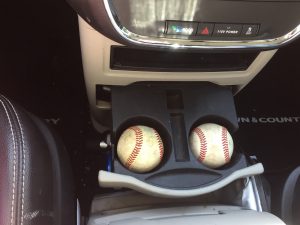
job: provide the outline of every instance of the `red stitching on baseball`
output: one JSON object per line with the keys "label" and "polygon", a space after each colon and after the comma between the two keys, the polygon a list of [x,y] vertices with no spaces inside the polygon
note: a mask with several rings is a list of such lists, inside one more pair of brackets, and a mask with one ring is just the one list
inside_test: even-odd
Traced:
{"label": "red stitching on baseball", "polygon": [[124,165],[128,168],[130,168],[133,163],[139,154],[141,150],[143,142],[143,134],[142,130],[138,127],[131,127],[127,129],[129,129],[135,132],[135,140],[136,138],[135,146],[132,152]]}
{"label": "red stitching on baseball", "polygon": [[200,149],[198,161],[203,161],[205,159],[207,151],[207,143],[206,138],[203,132],[200,128],[195,128],[194,132],[196,133],[200,140]]}
{"label": "red stitching on baseball", "polygon": [[229,149],[228,142],[227,133],[227,129],[224,127],[222,127],[222,143],[223,149],[225,160],[225,162],[228,162],[230,159]]}
{"label": "red stitching on baseball", "polygon": [[164,149],[162,140],[160,136],[156,130],[152,128],[158,142],[159,146],[160,156],[160,160],[162,160],[164,152]]}

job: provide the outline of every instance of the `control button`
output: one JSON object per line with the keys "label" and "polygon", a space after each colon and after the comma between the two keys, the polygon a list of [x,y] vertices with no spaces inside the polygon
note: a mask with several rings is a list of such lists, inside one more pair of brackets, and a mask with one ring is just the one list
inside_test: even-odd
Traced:
{"label": "control button", "polygon": [[210,23],[200,23],[199,22],[197,31],[196,35],[199,36],[211,36],[213,32],[214,26],[214,24]]}
{"label": "control button", "polygon": [[194,22],[172,21],[167,21],[167,34],[172,35],[184,35],[188,36],[195,35],[196,33],[198,24]]}
{"label": "control button", "polygon": [[243,25],[242,34],[243,38],[244,37],[250,36],[248,37],[256,36],[259,30],[259,25]]}
{"label": "control button", "polygon": [[242,29],[242,25],[234,24],[216,24],[214,29],[213,36],[220,37],[237,37],[241,35]]}

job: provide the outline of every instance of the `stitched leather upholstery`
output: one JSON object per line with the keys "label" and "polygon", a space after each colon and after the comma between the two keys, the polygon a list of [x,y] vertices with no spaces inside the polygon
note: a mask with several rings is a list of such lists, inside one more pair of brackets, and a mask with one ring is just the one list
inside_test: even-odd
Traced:
{"label": "stitched leather upholstery", "polygon": [[0,95],[0,225],[38,225],[75,224],[75,202],[73,186],[69,164],[63,146],[44,123],[21,108],[15,105],[3,96]]}

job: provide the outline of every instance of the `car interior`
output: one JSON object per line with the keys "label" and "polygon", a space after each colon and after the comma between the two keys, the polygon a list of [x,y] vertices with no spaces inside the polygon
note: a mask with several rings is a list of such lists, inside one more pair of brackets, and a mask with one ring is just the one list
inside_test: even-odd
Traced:
{"label": "car interior", "polygon": [[0,225],[168,225],[172,224],[239,225],[300,225],[300,100],[299,78],[300,74],[300,0],[43,0],[20,1],[2,1],[1,6],[0,69]]}

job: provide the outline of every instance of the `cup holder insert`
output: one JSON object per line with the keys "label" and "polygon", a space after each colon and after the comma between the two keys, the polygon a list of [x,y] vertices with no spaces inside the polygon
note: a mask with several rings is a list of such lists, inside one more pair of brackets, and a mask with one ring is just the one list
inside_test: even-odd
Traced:
{"label": "cup holder insert", "polygon": [[237,164],[241,157],[241,152],[237,146],[236,147],[235,142],[231,131],[230,130],[230,126],[229,126],[227,121],[224,120],[224,118],[217,117],[211,116],[213,117],[205,117],[198,120],[192,125],[190,131],[189,129],[188,142],[189,148],[191,152],[192,157],[196,160],[198,161],[198,163],[207,168],[211,169],[199,161],[198,159],[193,153],[191,149],[189,138],[193,130],[197,127],[203,124],[210,123],[217,124],[226,128],[231,135],[233,139],[233,152],[231,157],[230,162],[222,166],[217,168],[213,168],[213,170],[220,171],[229,169],[233,167]]}
{"label": "cup holder insert", "polygon": [[[237,130],[238,126],[235,111],[232,93],[229,89],[206,83],[196,84],[180,84],[180,85],[169,83],[167,85],[157,84],[142,84],[142,83],[124,87],[112,87],[113,142],[113,173],[128,176],[149,184],[149,177],[156,176],[157,179],[166,180],[166,174],[172,174],[173,179],[166,185],[175,189],[180,187],[180,182],[189,182],[183,174],[179,180],[175,179],[177,172],[182,171],[180,174],[188,173],[192,170],[214,172],[220,175],[219,181],[229,176],[234,172],[247,167],[247,161],[245,157],[236,146],[230,163],[217,169],[211,169],[198,162],[191,149],[189,143],[189,135],[192,129],[200,124],[207,123],[216,123],[226,127],[232,133]],[[163,160],[160,165],[151,171],[144,173],[136,173],[125,168],[120,162],[116,154],[117,143],[122,133],[128,128],[137,125],[142,125],[154,128],[161,136],[164,146],[164,155]],[[209,176],[210,173],[200,172],[196,174],[200,179],[206,176],[209,182],[214,183],[218,182],[214,176]],[[159,185],[155,182],[159,186],[164,187],[164,185]]]}
{"label": "cup holder insert", "polygon": [[[164,149],[164,154],[163,159],[159,165],[154,170],[158,170],[159,169],[169,160],[171,152],[172,147],[170,134],[169,133],[167,129],[159,122],[158,121],[151,118],[145,117],[135,117],[128,120],[121,124],[117,130],[116,135],[115,150],[115,154],[114,154],[116,159],[118,158],[116,153],[118,141],[123,132],[130,127],[135,126],[140,126],[138,125],[150,127],[155,129],[161,137],[163,143]],[[153,170],[151,171],[147,173],[153,172]]]}

